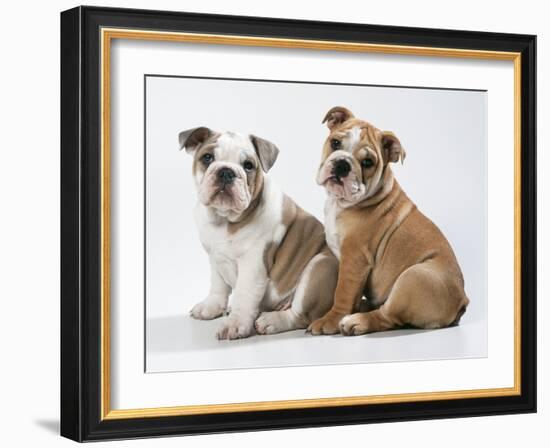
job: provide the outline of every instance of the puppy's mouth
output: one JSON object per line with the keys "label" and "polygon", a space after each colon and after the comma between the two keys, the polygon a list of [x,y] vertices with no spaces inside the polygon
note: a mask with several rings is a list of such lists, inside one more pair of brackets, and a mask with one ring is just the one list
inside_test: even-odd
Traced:
{"label": "puppy's mouth", "polygon": [[343,179],[336,176],[330,176],[325,182],[322,186],[328,187],[332,186],[337,187],[341,187],[343,192],[346,194],[350,193],[355,194],[360,190],[359,183],[355,180],[353,180],[346,178]]}
{"label": "puppy's mouth", "polygon": [[222,199],[231,199],[235,196],[235,192],[233,186],[231,185],[223,185],[212,191],[212,195],[210,197],[210,201],[212,201],[217,198]]}
{"label": "puppy's mouth", "polygon": [[332,172],[329,171],[329,172],[322,176],[319,180],[319,185],[323,186],[327,186],[327,184],[331,184],[342,185],[344,184],[343,179]]}
{"label": "puppy's mouth", "polygon": [[322,186],[325,186],[330,183],[338,185],[343,186],[344,184],[341,178],[335,175],[332,175],[328,177],[323,181],[321,183]]}
{"label": "puppy's mouth", "polygon": [[232,195],[232,185],[227,185],[225,184],[218,187],[218,189],[214,191],[213,196],[217,195],[218,194],[223,194]]}
{"label": "puppy's mouth", "polygon": [[[337,186],[343,187],[350,183],[352,175],[350,174],[344,177],[339,176],[331,172],[325,176],[320,179],[319,184],[324,187]],[[353,187],[357,182],[351,182]]]}
{"label": "puppy's mouth", "polygon": [[234,185],[222,184],[211,189],[209,196],[209,205],[216,202],[221,201],[229,201],[234,199],[236,195],[236,190],[234,187]]}
{"label": "puppy's mouth", "polygon": [[246,186],[242,180],[237,180],[235,183],[228,184],[213,182],[207,182],[199,188],[199,200],[206,206],[211,207],[224,216],[227,213],[239,213],[246,209],[250,201],[250,194]]}
{"label": "puppy's mouth", "polygon": [[344,199],[348,201],[353,201],[357,196],[361,194],[363,187],[352,169],[346,170],[345,174],[337,171],[339,170],[332,166],[328,165],[323,167],[318,178],[318,184],[324,187],[331,196]]}

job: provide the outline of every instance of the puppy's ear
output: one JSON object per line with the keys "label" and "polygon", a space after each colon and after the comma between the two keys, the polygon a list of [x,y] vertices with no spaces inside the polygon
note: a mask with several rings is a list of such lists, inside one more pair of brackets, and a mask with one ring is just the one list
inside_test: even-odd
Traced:
{"label": "puppy's ear", "polygon": [[275,162],[278,156],[279,150],[276,145],[266,140],[256,136],[250,135],[250,139],[255,149],[261,164],[263,171],[267,173]]}
{"label": "puppy's ear", "polygon": [[185,149],[188,154],[192,154],[195,150],[211,136],[213,132],[209,128],[205,127],[196,127],[179,133],[179,140],[180,150]]}
{"label": "puppy's ear", "polygon": [[348,120],[354,117],[353,113],[345,107],[336,106],[330,109],[326,114],[322,122],[323,123],[327,122],[327,126],[331,131],[335,127]]}
{"label": "puppy's ear", "polygon": [[406,156],[406,153],[401,144],[399,140],[393,132],[387,131],[383,131],[381,139],[383,157],[386,163],[399,161],[403,162]]}

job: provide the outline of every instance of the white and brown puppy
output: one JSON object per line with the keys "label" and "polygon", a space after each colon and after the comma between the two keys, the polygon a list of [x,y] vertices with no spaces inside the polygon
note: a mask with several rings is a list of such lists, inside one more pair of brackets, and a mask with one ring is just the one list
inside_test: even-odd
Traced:
{"label": "white and brown puppy", "polygon": [[404,160],[405,153],[398,138],[392,132],[383,132],[364,120],[356,119],[348,109],[334,106],[324,117],[330,131],[323,148],[317,182],[325,188],[328,194],[325,206],[325,226],[328,245],[340,261],[338,280],[333,307],[326,315],[311,324],[308,329],[314,334],[330,334],[340,332],[347,335],[355,335],[407,326],[422,328],[438,328],[458,323],[469,302],[464,290],[463,275],[450,245],[436,225],[420,212],[403,191],[393,176],[390,163]]}
{"label": "white and brown puppy", "polygon": [[215,132],[204,126],[179,133],[179,145],[193,156],[193,175],[198,191],[198,202],[194,211],[201,241],[209,256],[211,271],[210,291],[205,299],[193,307],[190,314],[196,319],[214,319],[228,312],[228,297],[232,293],[231,309],[216,335],[221,339],[233,339],[248,337],[254,330],[263,335],[307,327],[309,323],[325,314],[331,308],[337,277],[338,262],[326,245],[323,226],[317,219],[300,208],[273,183],[267,174],[277,158],[278,150],[275,145],[261,138],[230,132]]}

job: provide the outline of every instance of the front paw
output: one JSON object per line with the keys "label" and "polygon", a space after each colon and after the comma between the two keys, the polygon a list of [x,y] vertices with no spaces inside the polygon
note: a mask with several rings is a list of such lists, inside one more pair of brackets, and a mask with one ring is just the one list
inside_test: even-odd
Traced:
{"label": "front paw", "polygon": [[318,319],[311,323],[306,331],[314,335],[320,335],[322,334],[327,335],[340,333],[340,328],[339,323],[343,316],[342,314],[336,313],[329,311],[326,315]]}
{"label": "front paw", "polygon": [[362,313],[358,313],[347,315],[342,318],[340,322],[340,330],[341,334],[348,336],[352,336],[361,335],[369,332],[369,321],[368,317],[371,313]]}
{"label": "front paw", "polygon": [[217,333],[217,338],[221,340],[225,339],[232,340],[236,339],[245,338],[251,335],[253,331],[254,325],[254,319],[244,319],[237,316],[233,316],[229,315],[222,324]]}
{"label": "front paw", "polygon": [[218,302],[212,301],[207,299],[198,303],[194,306],[190,312],[190,314],[193,318],[203,320],[210,320],[218,317],[222,315],[225,311],[225,307]]}

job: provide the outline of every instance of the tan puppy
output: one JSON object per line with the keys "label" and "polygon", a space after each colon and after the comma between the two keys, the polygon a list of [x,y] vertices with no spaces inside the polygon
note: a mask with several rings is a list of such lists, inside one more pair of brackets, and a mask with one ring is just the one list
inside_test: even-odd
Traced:
{"label": "tan puppy", "polygon": [[326,188],[328,195],[325,207],[325,228],[328,245],[340,261],[339,274],[333,307],[325,316],[312,323],[307,329],[314,334],[331,334],[340,332],[346,335],[355,335],[407,326],[422,328],[440,328],[458,323],[469,302],[464,290],[464,280],[456,258],[448,242],[437,226],[421,213],[403,191],[392,174],[390,163],[405,159],[405,152],[394,133],[381,131],[366,121],[358,119],[345,107],[333,107],[322,122],[327,122],[330,133],[324,145],[317,181]]}

